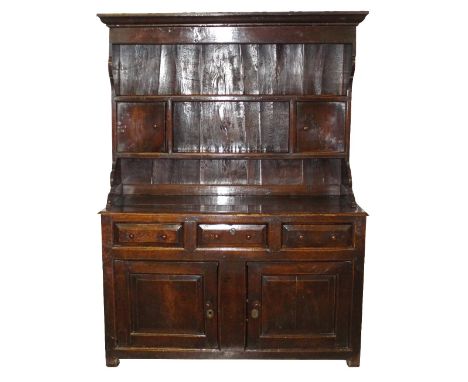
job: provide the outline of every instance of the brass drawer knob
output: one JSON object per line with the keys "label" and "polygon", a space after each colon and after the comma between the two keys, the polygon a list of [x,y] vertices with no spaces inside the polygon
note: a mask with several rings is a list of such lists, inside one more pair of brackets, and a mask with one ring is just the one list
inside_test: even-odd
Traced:
{"label": "brass drawer knob", "polygon": [[159,127],[159,125],[158,124],[154,124],[153,127],[153,129],[157,130]]}
{"label": "brass drawer knob", "polygon": [[135,236],[134,235],[133,233],[129,233],[128,236],[129,239],[132,240],[133,240]]}
{"label": "brass drawer knob", "polygon": [[305,238],[304,234],[299,234],[299,238],[298,236],[299,240],[303,240]]}
{"label": "brass drawer knob", "polygon": [[330,237],[331,240],[335,241],[336,239],[336,235],[334,234],[333,233]]}
{"label": "brass drawer knob", "polygon": [[165,240],[167,239],[167,235],[166,234],[162,234],[161,236],[160,234],[160,239]]}
{"label": "brass drawer knob", "polygon": [[309,130],[309,126],[303,126],[303,130],[305,131]]}
{"label": "brass drawer knob", "polygon": [[229,231],[231,235],[235,235],[236,233],[236,229],[235,228],[231,228]]}
{"label": "brass drawer knob", "polygon": [[249,240],[253,237],[252,236],[251,234],[247,234],[246,237],[247,240]]}
{"label": "brass drawer knob", "polygon": [[219,239],[220,237],[220,235],[218,234],[214,234],[213,237],[215,239]]}

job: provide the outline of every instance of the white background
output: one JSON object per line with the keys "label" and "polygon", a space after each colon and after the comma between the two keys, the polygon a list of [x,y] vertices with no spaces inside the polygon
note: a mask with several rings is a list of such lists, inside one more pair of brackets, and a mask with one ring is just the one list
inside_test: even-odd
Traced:
{"label": "white background", "polygon": [[[103,381],[155,380],[226,381],[320,381],[391,381],[429,378],[451,381],[467,381],[467,267],[467,100],[468,79],[466,14],[462,12],[463,1],[277,1],[267,0],[223,2],[215,1],[19,1],[0,3],[0,40],[0,171],[1,213],[0,226],[0,380],[5,381],[47,380],[52,381],[82,381],[87,379]],[[123,360],[117,369],[105,368],[99,209],[105,205],[111,161],[110,87],[107,72],[108,30],[94,14],[101,12],[260,11],[285,11],[289,10],[370,10],[369,16],[358,28],[357,64],[354,83],[351,159],[355,194],[359,203],[371,214],[368,220],[361,368],[349,369],[343,361],[261,361]]]}

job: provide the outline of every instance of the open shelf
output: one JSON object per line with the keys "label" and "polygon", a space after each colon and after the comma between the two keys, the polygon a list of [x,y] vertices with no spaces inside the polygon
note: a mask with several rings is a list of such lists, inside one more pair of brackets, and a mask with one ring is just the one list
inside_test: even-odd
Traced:
{"label": "open shelf", "polygon": [[266,95],[257,94],[259,95],[129,95],[115,96],[113,101],[120,102],[163,102],[167,101],[180,102],[199,102],[222,101],[232,101],[259,102],[264,101],[275,102],[273,101],[282,102],[280,101],[286,102],[291,100],[296,101],[316,101],[345,102],[351,97],[344,95]]}
{"label": "open shelf", "polygon": [[347,154],[344,152],[321,152],[299,153],[167,153],[145,152],[136,153],[122,152],[120,153],[116,153],[116,158],[136,158],[163,159],[195,159],[193,160],[202,159],[279,159],[286,160],[314,158],[346,158]]}

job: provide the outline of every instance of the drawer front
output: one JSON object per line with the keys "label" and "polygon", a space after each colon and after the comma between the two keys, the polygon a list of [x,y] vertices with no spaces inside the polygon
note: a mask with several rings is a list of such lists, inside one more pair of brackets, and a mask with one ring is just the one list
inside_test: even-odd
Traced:
{"label": "drawer front", "polygon": [[157,246],[183,247],[183,228],[181,224],[138,224],[120,223],[116,225],[116,242],[120,244],[129,245],[144,245],[142,244]]}
{"label": "drawer front", "polygon": [[266,247],[267,243],[267,225],[251,225],[247,224],[243,225],[215,224],[200,224],[198,227],[198,245],[201,247],[221,247],[225,246],[234,247]]}
{"label": "drawer front", "polygon": [[346,248],[353,247],[353,224],[308,224],[302,225],[288,224],[284,224],[282,230],[282,246],[288,248]]}

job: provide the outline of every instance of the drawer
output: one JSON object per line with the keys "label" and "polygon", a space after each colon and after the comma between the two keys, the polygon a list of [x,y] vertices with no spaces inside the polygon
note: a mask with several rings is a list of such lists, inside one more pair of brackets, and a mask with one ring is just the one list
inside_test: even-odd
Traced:
{"label": "drawer", "polygon": [[240,225],[218,224],[200,224],[197,231],[198,237],[198,246],[203,247],[265,247],[267,244],[267,225],[256,225],[244,224]]}
{"label": "drawer", "polygon": [[345,248],[353,246],[353,224],[307,224],[303,225],[285,224],[282,228],[282,246],[289,248]]}
{"label": "drawer", "polygon": [[144,245],[142,244],[157,246],[179,247],[183,247],[183,228],[182,224],[142,224],[119,223],[115,225],[116,231],[115,240],[118,244],[129,245]]}

